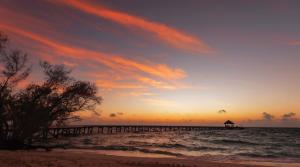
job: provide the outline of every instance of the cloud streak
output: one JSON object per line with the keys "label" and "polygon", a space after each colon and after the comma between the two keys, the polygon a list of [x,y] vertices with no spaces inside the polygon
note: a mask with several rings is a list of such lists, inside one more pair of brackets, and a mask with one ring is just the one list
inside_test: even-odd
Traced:
{"label": "cloud streak", "polygon": [[[29,14],[21,14],[13,11],[10,7],[0,6],[1,19],[0,28],[3,31],[7,32],[13,41],[17,41],[17,43],[24,46],[24,48],[28,48],[29,53],[36,56],[41,59],[54,63],[61,63],[71,68],[83,68],[87,69],[76,74],[92,80],[103,90],[119,90],[133,92],[140,92],[145,91],[149,92],[150,89],[170,90],[190,88],[180,81],[188,76],[183,69],[172,67],[166,64],[158,63],[152,60],[135,60],[133,55],[113,54],[101,51],[93,48],[99,48],[99,43],[95,44],[95,41],[87,41],[91,47],[88,48],[74,43],[70,44],[71,38],[68,34],[62,33],[54,28],[52,24]],[[56,20],[56,22],[60,22],[62,20]]]}
{"label": "cloud streak", "polygon": [[148,98],[140,99],[144,102],[149,105],[157,106],[166,107],[174,107],[176,105],[174,101],[170,101],[170,100],[163,99],[156,97],[151,97],[153,98]]}
{"label": "cloud streak", "polygon": [[176,80],[168,80],[151,77],[146,75],[142,75],[138,73],[128,71],[124,71],[117,73],[113,71],[107,71],[106,73],[92,72],[91,72],[87,74],[82,74],[96,79],[96,84],[103,88],[108,90],[117,89],[139,89],[139,91],[144,90],[149,88],[153,88],[163,90],[172,90],[189,88],[191,87],[187,85]]}
{"label": "cloud streak", "polygon": [[293,41],[288,41],[288,45],[295,46],[300,46],[300,40],[291,40]]}
{"label": "cloud streak", "polygon": [[102,64],[113,69],[118,70],[123,70],[125,69],[133,71],[138,71],[143,72],[150,75],[164,79],[180,79],[185,77],[186,73],[181,69],[174,68],[176,69],[171,68],[164,64],[147,63],[148,64],[128,59],[118,55],[113,55],[96,51],[89,50],[82,48],[65,45],[56,41],[51,40],[45,37],[39,35],[32,32],[27,31],[8,25],[0,24],[0,28],[5,29],[8,31],[12,32],[43,44],[48,46],[52,48],[58,54],[77,59],[83,60],[88,59]]}
{"label": "cloud streak", "polygon": [[61,0],[60,2],[66,5],[84,12],[101,18],[106,19],[124,26],[130,29],[134,28],[135,29],[139,29],[149,33],[161,41],[170,45],[176,48],[182,49],[182,50],[195,53],[205,53],[205,54],[214,52],[214,50],[207,45],[204,41],[196,37],[168,26],[164,24],[148,20],[144,18],[123,12],[118,11],[110,9],[98,4],[99,5],[90,4],[82,1],[74,0]]}

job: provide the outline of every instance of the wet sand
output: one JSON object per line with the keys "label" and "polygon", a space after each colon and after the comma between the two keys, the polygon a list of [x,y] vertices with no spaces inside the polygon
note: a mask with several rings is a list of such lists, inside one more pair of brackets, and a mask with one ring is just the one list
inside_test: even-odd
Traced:
{"label": "wet sand", "polygon": [[119,156],[98,154],[90,152],[58,151],[57,150],[48,152],[42,151],[0,151],[0,167],[259,167],[259,165],[241,164],[230,162],[232,163],[210,162],[206,161],[197,159],[189,158],[176,158],[164,157],[160,158],[146,157],[133,157]]}

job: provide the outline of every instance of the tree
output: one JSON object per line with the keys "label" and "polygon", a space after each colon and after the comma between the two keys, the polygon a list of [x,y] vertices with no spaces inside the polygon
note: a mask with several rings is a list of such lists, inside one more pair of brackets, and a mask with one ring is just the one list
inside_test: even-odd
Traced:
{"label": "tree", "polygon": [[8,52],[5,46],[6,40],[0,44],[1,61],[4,66],[2,72],[3,76],[0,81],[1,85],[0,100],[0,120],[1,126],[0,133],[2,142],[17,144],[17,145],[30,144],[42,131],[47,129],[52,126],[65,124],[69,120],[77,120],[81,118],[74,116],[73,112],[88,110],[93,111],[96,105],[101,103],[102,99],[101,97],[97,96],[97,89],[95,85],[89,82],[76,80],[70,76],[71,71],[62,65],[52,65],[47,62],[41,62],[40,65],[45,75],[45,81],[41,84],[29,84],[25,89],[19,90],[14,89],[15,85],[22,80],[25,80],[29,74],[31,68],[27,66],[27,55],[17,51]]}
{"label": "tree", "polygon": [[30,67],[26,67],[27,55],[22,53],[17,50],[7,50],[7,43],[8,41],[6,36],[1,33],[0,34],[0,70],[1,68],[0,77],[0,127],[1,125],[0,132],[0,136],[1,140],[7,140],[9,136],[9,127],[11,123],[11,117],[13,112],[12,112],[11,108],[13,100],[13,89],[14,85],[20,81],[26,79],[30,71]]}

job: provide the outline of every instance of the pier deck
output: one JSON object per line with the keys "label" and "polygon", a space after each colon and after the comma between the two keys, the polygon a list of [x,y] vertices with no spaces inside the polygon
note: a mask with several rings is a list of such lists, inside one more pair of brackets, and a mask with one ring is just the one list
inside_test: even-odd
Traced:
{"label": "pier deck", "polygon": [[217,127],[195,126],[173,126],[153,125],[88,125],[84,126],[80,126],[58,127],[50,128],[42,132],[44,133],[40,135],[44,138],[55,138],[63,136],[77,136],[82,135],[103,134],[107,134],[126,133],[130,133],[151,132],[158,132],[179,131],[189,131],[210,130],[224,130],[229,128],[221,127]]}

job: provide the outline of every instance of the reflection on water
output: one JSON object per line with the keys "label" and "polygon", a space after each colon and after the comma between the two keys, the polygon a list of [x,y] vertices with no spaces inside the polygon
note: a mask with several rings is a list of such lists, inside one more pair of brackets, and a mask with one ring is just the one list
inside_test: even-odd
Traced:
{"label": "reflection on water", "polygon": [[230,157],[230,159],[245,158],[268,159],[274,161],[287,161],[300,162],[300,129],[274,128],[247,128],[243,130],[206,130],[196,131],[174,132],[169,132],[133,133],[124,133],[105,135],[102,134],[96,135],[64,138],[57,141],[52,141],[52,144],[60,144],[67,148],[80,149],[117,151],[150,154],[156,154],[174,156],[194,156],[219,160],[221,159]]}

